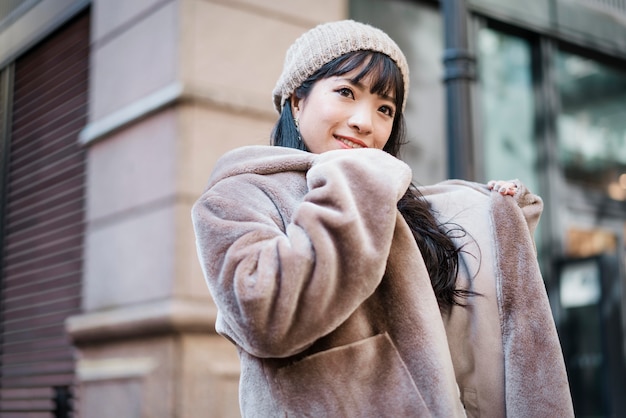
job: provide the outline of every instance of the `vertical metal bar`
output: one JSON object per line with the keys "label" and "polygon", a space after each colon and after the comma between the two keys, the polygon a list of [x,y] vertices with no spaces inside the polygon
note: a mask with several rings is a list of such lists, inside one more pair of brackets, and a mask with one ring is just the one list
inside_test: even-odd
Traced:
{"label": "vertical metal bar", "polygon": [[472,127],[473,169],[473,178],[477,181],[487,181],[486,176],[486,160],[485,139],[486,123],[483,92],[481,88],[479,69],[480,52],[479,47],[479,40],[482,31],[488,27],[486,18],[478,15],[470,16],[468,33],[470,44],[470,50],[476,54],[476,79],[471,87],[471,105]]}
{"label": "vertical metal bar", "polygon": [[0,228],[4,227],[4,211],[6,199],[6,190],[8,170],[11,131],[12,109],[13,87],[13,77],[14,67],[12,63],[4,69],[0,75],[0,79],[2,95],[0,99],[0,105],[2,108],[2,116],[0,138],[0,208]]}
{"label": "vertical metal bar", "polygon": [[[4,308],[4,299],[3,294],[4,282],[4,243],[6,216],[5,218],[6,211],[9,155],[10,149],[13,91],[13,79],[14,65],[10,63],[0,74],[0,78],[2,97],[0,97],[0,106],[2,110],[2,114],[0,137],[0,260],[3,264],[0,264],[0,354],[2,354],[3,348],[3,342],[4,320],[3,316]],[[2,365],[0,362],[0,390],[2,387]]]}
{"label": "vertical metal bar", "polygon": [[468,14],[466,0],[441,0],[444,22],[444,33],[445,47],[443,60],[444,66],[444,81],[446,89],[446,109],[448,172],[448,178],[461,178],[471,180],[475,179],[471,101],[471,87],[476,77],[475,64],[475,58],[470,52],[469,47],[467,27]]}
{"label": "vertical metal bar", "polygon": [[541,230],[542,250],[538,255],[549,296],[553,314],[557,324],[561,323],[561,311],[558,302],[558,290],[559,282],[556,261],[561,258],[564,250],[563,235],[561,222],[564,198],[560,195],[564,189],[558,163],[558,134],[556,125],[560,106],[556,82],[555,63],[557,48],[554,41],[545,37],[541,37],[534,51],[534,58],[535,98],[536,107],[535,122],[535,133],[538,140],[538,163],[539,177],[542,181],[540,193],[544,201],[545,210],[542,216],[542,226]]}

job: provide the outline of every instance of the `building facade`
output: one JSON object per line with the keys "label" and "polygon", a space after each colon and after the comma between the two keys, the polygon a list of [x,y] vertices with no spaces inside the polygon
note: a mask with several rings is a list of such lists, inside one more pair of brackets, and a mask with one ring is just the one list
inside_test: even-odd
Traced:
{"label": "building facade", "polygon": [[238,416],[237,389],[240,368],[234,347],[214,332],[215,311],[197,260],[189,212],[220,155],[241,145],[266,144],[276,116],[270,94],[287,48],[298,35],[318,23],[349,17],[383,27],[406,53],[412,73],[406,116],[410,141],[402,156],[413,168],[415,183],[430,184],[456,175],[475,180],[519,178],[544,198],[545,210],[536,239],[542,269],[562,343],[577,416],[618,416],[625,413],[626,305],[626,3],[622,0],[469,0],[465,1],[391,0],[277,0],[8,0],[0,5],[0,113],[1,165],[0,416],[163,417]]}

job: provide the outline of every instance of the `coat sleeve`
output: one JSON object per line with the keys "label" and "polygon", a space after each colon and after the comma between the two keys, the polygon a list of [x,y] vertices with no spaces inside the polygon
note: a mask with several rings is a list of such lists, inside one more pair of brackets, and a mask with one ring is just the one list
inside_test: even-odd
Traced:
{"label": "coat sleeve", "polygon": [[[306,175],[307,189],[303,200],[291,201],[288,192],[289,173],[278,173],[270,175],[244,174],[221,180],[203,194],[193,208],[192,217],[196,234],[198,254],[212,295],[217,305],[223,325],[220,331],[248,353],[258,357],[284,357],[296,354],[339,326],[375,289],[383,276],[396,220],[396,204],[411,182],[411,172],[407,165],[380,150],[360,149],[327,152],[316,157]],[[296,205],[290,222],[283,222],[281,207]]]}
{"label": "coat sleeve", "polygon": [[515,198],[515,202],[494,192],[491,197],[492,216],[497,270],[498,301],[502,331],[507,416],[518,417],[554,417],[574,417],[573,408],[564,361],[557,332],[545,287],[539,267],[532,235],[539,219],[543,205],[539,197],[531,193],[520,182]]}

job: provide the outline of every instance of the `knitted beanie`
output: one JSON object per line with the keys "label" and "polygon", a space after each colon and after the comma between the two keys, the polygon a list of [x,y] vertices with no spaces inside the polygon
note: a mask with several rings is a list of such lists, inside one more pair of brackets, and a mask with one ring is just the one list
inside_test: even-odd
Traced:
{"label": "knitted beanie", "polygon": [[273,91],[273,99],[276,110],[280,113],[285,103],[297,88],[309,77],[327,63],[347,53],[362,50],[369,50],[383,53],[388,56],[396,63],[403,77],[405,95],[401,107],[404,111],[409,84],[409,72],[406,58],[396,43],[383,31],[370,25],[350,20],[345,20],[321,24],[307,31],[296,40],[287,51],[282,73]]}

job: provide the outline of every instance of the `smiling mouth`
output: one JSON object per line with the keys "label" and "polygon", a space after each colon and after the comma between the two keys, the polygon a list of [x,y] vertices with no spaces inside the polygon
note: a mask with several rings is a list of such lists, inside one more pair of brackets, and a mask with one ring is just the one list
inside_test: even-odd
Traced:
{"label": "smiling mouth", "polygon": [[341,137],[335,136],[336,139],[346,145],[347,147],[352,148],[366,148],[366,146],[358,143],[356,143],[345,138]]}

